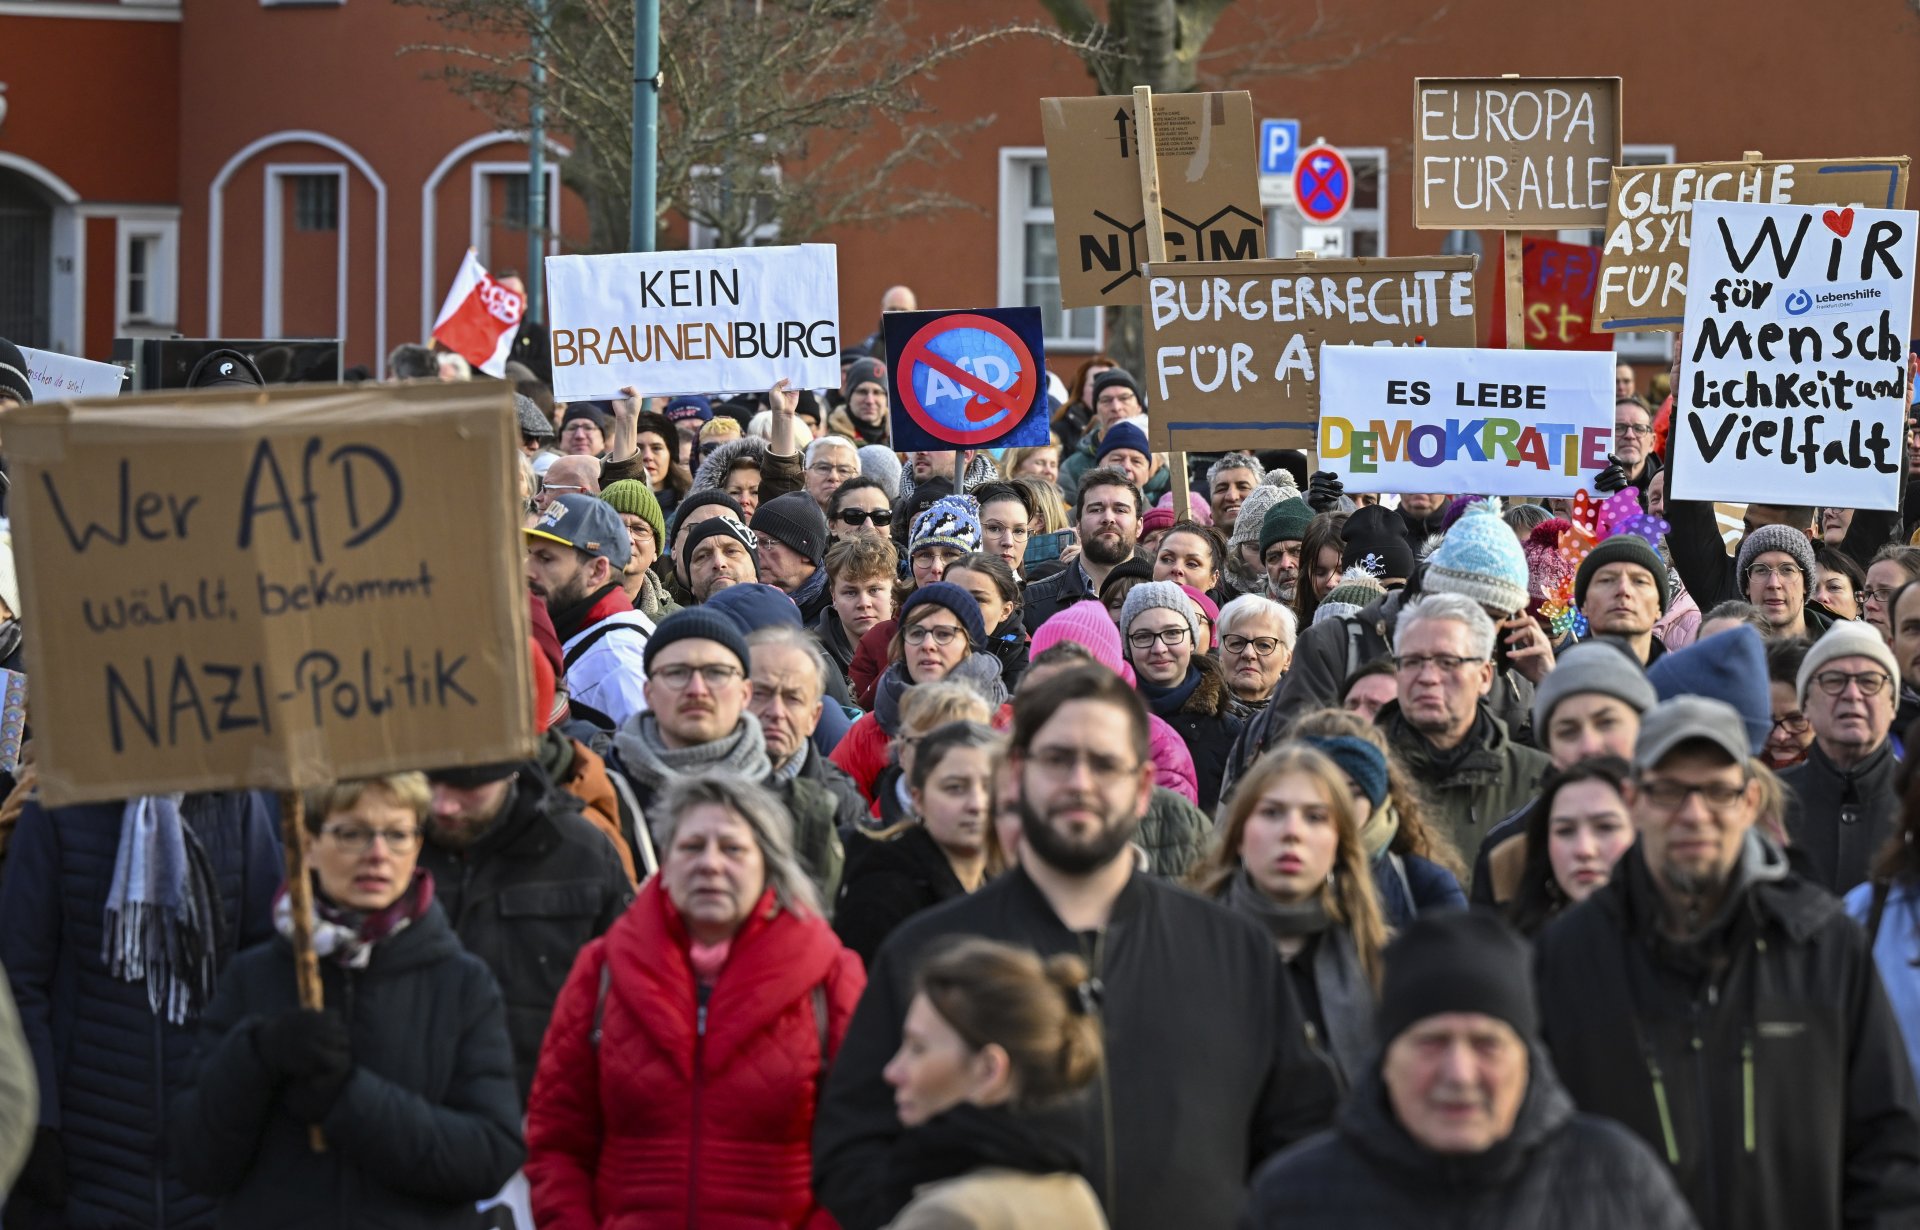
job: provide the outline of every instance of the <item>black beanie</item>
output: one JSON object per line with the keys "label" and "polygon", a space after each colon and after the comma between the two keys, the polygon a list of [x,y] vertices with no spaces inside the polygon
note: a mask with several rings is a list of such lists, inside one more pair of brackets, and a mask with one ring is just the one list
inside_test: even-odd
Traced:
{"label": "black beanie", "polygon": [[674,642],[686,639],[700,639],[715,642],[731,652],[738,660],[744,674],[750,669],[750,651],[735,622],[726,614],[695,606],[679,609],[659,622],[643,649],[643,667],[651,674],[656,656]]}
{"label": "black beanie", "polygon": [[728,509],[735,519],[744,523],[747,516],[738,500],[716,487],[690,492],[681,498],[675,509],[668,525],[668,542],[662,546],[669,547],[690,514],[703,507],[718,505]]}
{"label": "black beanie", "polygon": [[1612,563],[1629,563],[1638,565],[1650,573],[1658,591],[1660,612],[1665,614],[1669,601],[1669,579],[1665,563],[1646,540],[1635,534],[1623,533],[1606,538],[1592,548],[1582,561],[1575,577],[1574,592],[1576,607],[1583,607],[1591,581],[1600,568]]}
{"label": "black beanie", "polygon": [[0,391],[10,394],[23,404],[31,404],[33,400],[32,386],[27,374],[24,356],[15,344],[5,339],[0,339]]}
{"label": "black beanie", "polygon": [[1395,512],[1380,505],[1366,505],[1354,511],[1348,518],[1341,532],[1344,543],[1341,563],[1342,571],[1355,566],[1365,567],[1376,579],[1411,577],[1414,565],[1413,553],[1405,533],[1404,522]]}
{"label": "black beanie", "polygon": [[1476,1013],[1506,1022],[1526,1041],[1536,1038],[1538,1021],[1528,944],[1492,911],[1473,909],[1419,914],[1384,951],[1381,993],[1376,1018],[1376,1038],[1385,1047],[1420,1020],[1449,1013]]}
{"label": "black beanie", "polygon": [[1115,367],[1100,372],[1094,378],[1091,395],[1096,407],[1101,393],[1108,387],[1124,387],[1132,391],[1137,401],[1144,407],[1145,402],[1141,387],[1132,375],[1124,369]]}
{"label": "black beanie", "polygon": [[814,499],[802,490],[782,495],[760,505],[751,519],[751,526],[756,533],[771,537],[801,555],[817,567],[822,564],[828,543],[829,529],[825,516]]}
{"label": "black beanie", "polygon": [[525,770],[528,766],[523,762],[497,762],[485,764],[443,768],[427,771],[426,776],[430,783],[447,786],[462,790],[471,790],[509,778]]}
{"label": "black beanie", "polygon": [[744,524],[727,517],[712,517],[695,524],[689,531],[680,553],[681,567],[691,574],[691,562],[698,546],[708,538],[723,534],[732,537],[744,547],[753,563],[756,580],[758,576],[758,539],[753,530]]}

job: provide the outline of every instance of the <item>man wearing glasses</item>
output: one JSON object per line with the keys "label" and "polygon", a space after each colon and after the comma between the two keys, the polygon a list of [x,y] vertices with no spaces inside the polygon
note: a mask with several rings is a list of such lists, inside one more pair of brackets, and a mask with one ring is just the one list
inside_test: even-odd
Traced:
{"label": "man wearing glasses", "polygon": [[1793,526],[1776,524],[1753,529],[1742,541],[1736,562],[1744,599],[1760,610],[1770,629],[1769,640],[1792,638],[1816,640],[1835,623],[1819,609],[1808,609],[1807,602],[1814,576],[1815,561],[1810,541],[1803,531]]}
{"label": "man wearing glasses", "polygon": [[1641,508],[1646,509],[1650,480],[1662,470],[1661,460],[1653,447],[1652,415],[1645,401],[1631,393],[1615,401],[1612,464],[1596,480],[1596,486],[1603,492],[1618,491],[1629,485],[1638,487]]}
{"label": "man wearing glasses", "polygon": [[824,515],[830,511],[834,493],[845,482],[862,474],[856,447],[849,441],[839,436],[822,436],[810,442],[805,451],[803,481],[805,491],[818,505]]}
{"label": "man wearing glasses", "polygon": [[1795,680],[1800,707],[1813,727],[1814,740],[1804,761],[1781,773],[1789,790],[1787,825],[1792,844],[1806,855],[1805,875],[1831,892],[1844,893],[1867,878],[1873,858],[1898,827],[1901,794],[1895,782],[1898,763],[1889,738],[1898,697],[1899,667],[1892,651],[1872,626],[1855,620],[1837,623],[1809,649]]}
{"label": "man wearing glasses", "polygon": [[[1624,795],[1639,836],[1606,885],[1547,929],[1535,943],[1543,1039],[1579,1110],[1620,1121],[1665,1159],[1704,1230],[1783,1230],[1849,1224],[1911,1225],[1920,1214],[1920,1122],[1904,1047],[1863,935],[1832,897],[1791,870],[1782,852],[1755,830],[1762,790],[1751,769],[1749,735],[1738,712],[1723,702],[1689,694],[1658,704],[1643,721]],[[1850,644],[1813,671],[1848,673],[1880,668],[1834,665],[1862,659]]]}

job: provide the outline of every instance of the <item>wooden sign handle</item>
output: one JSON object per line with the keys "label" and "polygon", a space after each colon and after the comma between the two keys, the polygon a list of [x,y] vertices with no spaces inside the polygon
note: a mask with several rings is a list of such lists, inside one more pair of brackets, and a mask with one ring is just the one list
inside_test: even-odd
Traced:
{"label": "wooden sign handle", "polygon": [[[323,1007],[323,990],[312,935],[313,906],[311,885],[307,869],[303,795],[296,790],[281,793],[282,833],[292,934],[290,940],[293,951],[298,999],[302,1008],[318,1011]],[[309,1124],[309,1143],[313,1152],[323,1153],[327,1147],[322,1128]]]}
{"label": "wooden sign handle", "polygon": [[1506,322],[1506,348],[1511,349],[1525,349],[1525,328],[1523,254],[1523,237],[1521,232],[1508,230],[1503,232],[1504,297]]}
{"label": "wooden sign handle", "polygon": [[[1156,135],[1154,129],[1151,87],[1142,85],[1133,89],[1135,136],[1149,265],[1166,261],[1164,220],[1158,176]],[[1177,522],[1192,520],[1185,452],[1176,449],[1170,453],[1171,489]]]}

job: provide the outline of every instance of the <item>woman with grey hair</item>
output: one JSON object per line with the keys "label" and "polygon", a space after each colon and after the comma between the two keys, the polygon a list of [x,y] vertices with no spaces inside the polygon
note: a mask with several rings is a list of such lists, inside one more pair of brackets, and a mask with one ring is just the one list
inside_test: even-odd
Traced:
{"label": "woman with grey hair", "polygon": [[1217,626],[1220,644],[1220,659],[1232,697],[1250,713],[1264,709],[1278,688],[1290,664],[1297,637],[1297,620],[1292,610],[1272,599],[1258,594],[1245,594],[1230,601],[1221,611]]}
{"label": "woman with grey hair", "polygon": [[821,1215],[811,1193],[811,1132],[820,1090],[866,981],[861,964],[827,926],[811,883],[794,855],[790,819],[775,797],[761,786],[712,772],[674,780],[654,810],[654,838],[663,863],[619,922],[583,950],[555,1006],[530,1098],[527,1125],[532,1202],[539,1225],[553,1227],[660,1224],[807,1225]]}

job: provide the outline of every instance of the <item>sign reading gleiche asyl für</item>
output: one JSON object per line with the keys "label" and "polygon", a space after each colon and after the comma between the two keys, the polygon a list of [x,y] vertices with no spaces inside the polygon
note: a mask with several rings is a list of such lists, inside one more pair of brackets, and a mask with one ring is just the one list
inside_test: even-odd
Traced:
{"label": "sign reading gleiche asyl f\u00fcr", "polygon": [[527,610],[515,505],[517,428],[502,385],[426,385],[144,397],[16,409],[6,421],[14,537],[31,675],[60,684],[35,690],[33,713],[42,797],[56,805],[144,793],[240,787],[294,789],[393,771],[517,759],[532,752]]}

